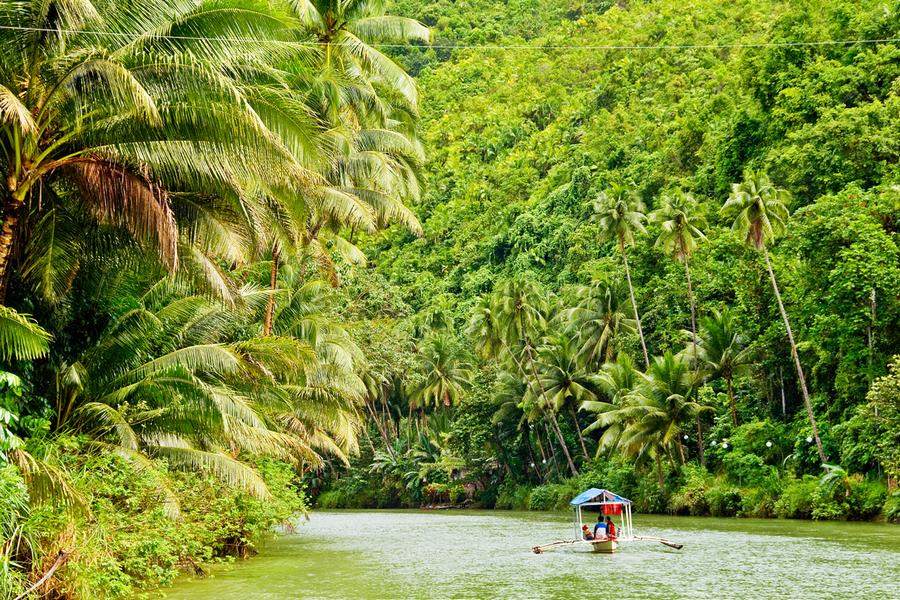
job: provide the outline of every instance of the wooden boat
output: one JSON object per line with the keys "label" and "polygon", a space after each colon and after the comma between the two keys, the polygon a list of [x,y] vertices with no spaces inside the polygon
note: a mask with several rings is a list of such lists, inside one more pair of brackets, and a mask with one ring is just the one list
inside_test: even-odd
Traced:
{"label": "wooden boat", "polygon": [[[617,551],[620,543],[630,541],[634,539],[631,514],[632,501],[605,489],[592,488],[583,492],[571,500],[570,504],[574,510],[574,528],[577,540],[572,546],[578,550],[609,554]],[[620,516],[620,522],[614,540],[605,536],[605,527],[603,536],[596,539],[587,539],[584,533],[583,511],[598,511],[600,516]]]}
{"label": "wooden boat", "polygon": [[[615,553],[622,542],[643,541],[652,541],[680,551],[685,545],[657,537],[635,536],[633,531],[632,514],[632,501],[607,490],[592,488],[583,492],[571,500],[570,504],[574,510],[574,527],[575,539],[558,541],[531,547],[534,554],[541,554],[545,551],[554,548],[570,547],[578,551],[606,554]],[[607,537],[604,527],[602,536],[598,531],[598,537],[594,540],[593,533],[583,522],[583,511],[599,513],[599,518],[617,516],[619,521],[614,537]]]}

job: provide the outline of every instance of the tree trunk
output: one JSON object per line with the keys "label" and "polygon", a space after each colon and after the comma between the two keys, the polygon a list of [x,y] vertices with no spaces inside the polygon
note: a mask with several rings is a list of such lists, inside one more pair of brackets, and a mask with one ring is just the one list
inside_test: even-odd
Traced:
{"label": "tree trunk", "polygon": [[624,245],[620,240],[620,247],[626,272],[627,283],[629,287],[630,297],[633,308],[642,349],[645,360],[646,369],[650,367],[649,355],[646,346],[641,323],[630,274],[630,269]]}
{"label": "tree trunk", "polygon": [[655,454],[655,459],[656,469],[659,485],[661,490],[663,490],[665,486],[665,482],[662,470],[662,466],[658,450]]}
{"label": "tree trunk", "polygon": [[698,452],[701,466],[705,466],[705,456],[704,445],[703,432],[701,420],[698,413],[697,419],[697,423],[698,447]]}
{"label": "tree trunk", "polygon": [[22,206],[22,201],[12,200],[5,208],[3,214],[2,227],[0,227],[0,302],[4,301],[7,287],[9,265],[11,261],[13,248],[19,219],[19,213]]}
{"label": "tree trunk", "polygon": [[384,442],[385,448],[389,455],[394,456],[394,452],[383,424],[379,418],[373,402],[371,405],[367,399],[363,401],[370,414],[378,430],[383,442]]}
{"label": "tree trunk", "polygon": [[726,380],[728,396],[730,405],[730,410],[733,424],[736,428],[738,424],[736,410],[736,401],[734,396],[732,376],[730,375],[725,378]]}
{"label": "tree trunk", "polygon": [[[688,259],[686,254],[684,254],[684,245],[682,242],[682,252],[684,256],[684,262],[690,309],[693,356],[694,368],[699,372],[698,350],[697,349],[698,343],[696,321],[696,312]],[[697,442],[698,446],[698,457],[702,466],[705,466],[705,457],[703,445],[703,441],[701,417],[698,412],[696,420],[698,438]]]}
{"label": "tree trunk", "polygon": [[573,420],[580,444],[585,460],[590,460],[586,446],[583,434],[581,429],[577,418],[577,414],[573,406],[570,403],[568,406],[571,416]]}
{"label": "tree trunk", "polygon": [[773,289],[784,324],[785,325],[795,365],[798,375],[802,395],[816,444],[820,461],[824,464],[826,459],[818,430],[809,395],[803,370],[800,361],[797,347],[794,338],[787,313],[784,307],[775,276],[767,250],[764,246],[762,251]]}
{"label": "tree trunk", "polygon": [[278,265],[278,261],[279,253],[277,243],[273,242],[272,251],[272,262],[270,272],[270,294],[267,303],[264,325],[263,335],[267,336],[271,335],[272,328],[276,303],[275,298],[275,291],[277,287]]}

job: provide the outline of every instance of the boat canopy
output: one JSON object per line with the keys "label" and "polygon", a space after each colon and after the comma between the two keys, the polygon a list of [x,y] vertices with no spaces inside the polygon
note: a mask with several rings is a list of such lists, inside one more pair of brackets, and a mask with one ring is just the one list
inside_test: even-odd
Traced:
{"label": "boat canopy", "polygon": [[580,506],[588,504],[594,505],[601,504],[632,504],[631,500],[622,497],[608,490],[595,488],[590,488],[577,496],[570,501],[570,505],[575,506]]}

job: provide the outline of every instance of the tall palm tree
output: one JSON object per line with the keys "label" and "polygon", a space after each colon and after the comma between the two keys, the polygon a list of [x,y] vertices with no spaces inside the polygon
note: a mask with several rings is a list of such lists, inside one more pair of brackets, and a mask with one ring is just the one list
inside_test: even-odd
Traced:
{"label": "tall palm tree", "polygon": [[471,365],[467,361],[463,350],[453,337],[443,332],[427,338],[420,352],[418,371],[421,379],[412,384],[410,392],[410,403],[414,406],[442,405],[446,407],[456,404],[460,401],[466,389],[470,386],[473,376]]}
{"label": "tall palm tree", "polygon": [[695,344],[689,345],[688,349],[700,362],[711,375],[722,377],[726,382],[733,426],[738,424],[733,384],[733,379],[748,372],[753,358],[753,354],[744,337],[737,329],[733,314],[728,309],[721,311],[713,310],[711,315],[701,320],[700,331]]}
{"label": "tall palm tree", "polygon": [[643,204],[634,191],[623,185],[617,184],[599,194],[594,203],[594,215],[599,225],[601,242],[615,240],[623,259],[632,306],[646,366],[650,367],[650,361],[642,329],[631,277],[626,248],[634,244],[634,235],[645,231],[643,222],[646,218]]}
{"label": "tall palm tree", "polygon": [[660,224],[662,229],[655,245],[660,247],[675,260],[684,263],[691,317],[691,332],[695,339],[697,331],[695,303],[689,265],[690,259],[700,242],[707,239],[701,228],[706,226],[706,219],[698,212],[696,200],[688,193],[679,190],[663,196],[661,208],[651,213],[650,220]]}
{"label": "tall palm tree", "polygon": [[560,445],[572,474],[577,476],[578,472],[554,414],[549,409],[546,400],[547,395],[536,368],[536,343],[546,332],[547,321],[546,316],[549,309],[549,304],[545,292],[538,283],[526,275],[519,275],[500,284],[494,292],[494,313],[496,317],[497,334],[508,354],[540,403],[544,408],[544,414]]}
{"label": "tall palm tree", "polygon": [[747,244],[757,250],[763,256],[782,319],[785,326],[799,380],[802,395],[815,440],[819,457],[823,465],[826,460],[797,347],[788,316],[783,303],[766,245],[774,241],[778,235],[784,232],[789,215],[787,205],[790,201],[790,195],[787,190],[776,187],[766,174],[746,171],[743,182],[733,184],[732,193],[721,208],[721,215],[734,219],[732,229],[742,236]]}
{"label": "tall palm tree", "polygon": [[[679,189],[664,196],[661,207],[650,215],[651,220],[660,224],[661,231],[656,243],[661,248],[675,260],[684,264],[690,312],[691,338],[696,345],[697,326],[695,302],[689,265],[691,256],[705,236],[701,228],[706,226],[705,218],[697,212],[697,203],[693,196]],[[701,464],[705,464],[702,423],[698,415],[696,424],[698,453]],[[700,370],[696,353],[692,356],[695,367]]]}
{"label": "tall palm tree", "polygon": [[635,321],[626,316],[621,298],[620,287],[604,279],[599,279],[588,286],[579,286],[575,292],[575,306],[562,312],[561,316],[564,321],[571,324],[580,341],[579,357],[585,364],[596,365],[614,360],[616,352],[615,339],[620,332],[632,332],[636,330]]}

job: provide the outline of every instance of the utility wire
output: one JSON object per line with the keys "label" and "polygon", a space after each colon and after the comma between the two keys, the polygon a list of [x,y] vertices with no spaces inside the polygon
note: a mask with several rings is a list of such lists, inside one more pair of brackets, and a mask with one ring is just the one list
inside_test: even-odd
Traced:
{"label": "utility wire", "polygon": [[[760,42],[705,44],[620,45],[538,44],[493,44],[481,45],[459,44],[439,44],[419,46],[410,44],[372,43],[366,45],[376,48],[415,48],[453,50],[671,50],[718,49],[836,46],[863,44],[900,43],[900,37],[888,38],[783,42]],[[281,44],[318,47],[322,46],[345,47],[351,45],[338,42],[271,40],[235,37],[213,37],[163,34],[159,35],[149,35],[154,39],[232,43],[261,44]],[[130,39],[141,36],[119,32],[45,28],[5,25],[0,25],[0,30],[5,30],[62,34],[78,34],[125,38]]]}

